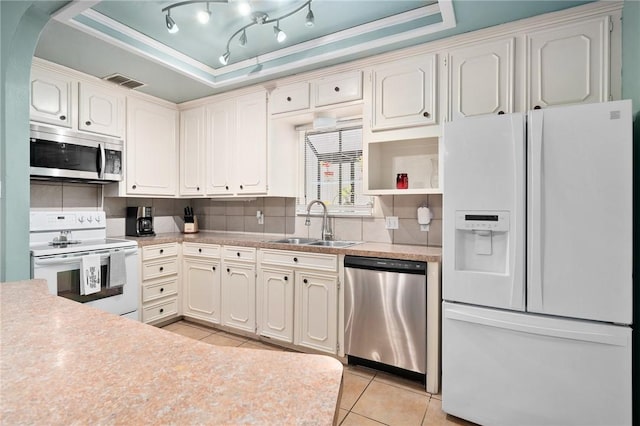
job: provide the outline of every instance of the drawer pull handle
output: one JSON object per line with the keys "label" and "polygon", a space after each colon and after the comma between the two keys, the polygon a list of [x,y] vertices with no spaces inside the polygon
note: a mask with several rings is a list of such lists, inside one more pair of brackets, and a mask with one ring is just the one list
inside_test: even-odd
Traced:
{"label": "drawer pull handle", "polygon": [[61,120],[66,120],[66,116],[64,115],[62,115],[58,118]]}
{"label": "drawer pull handle", "polygon": [[202,253],[202,249],[200,247],[198,250],[199,253]]}
{"label": "drawer pull handle", "polygon": [[289,103],[292,99],[290,96],[286,98],[286,99]]}
{"label": "drawer pull handle", "polygon": [[506,113],[504,111],[500,111],[499,110],[498,115],[503,115]]}
{"label": "drawer pull handle", "polygon": [[164,288],[160,288],[160,289],[161,294],[164,290]]}
{"label": "drawer pull handle", "polygon": [[339,92],[340,90],[340,89],[337,85],[334,89],[335,92]]}
{"label": "drawer pull handle", "polygon": [[305,279],[304,278],[303,283],[307,284],[309,282],[307,281],[309,280]]}
{"label": "drawer pull handle", "polygon": [[241,256],[240,252],[237,252],[237,256],[240,257]]}
{"label": "drawer pull handle", "polygon": [[164,309],[162,308],[160,308],[159,312],[162,313],[164,312]]}
{"label": "drawer pull handle", "polygon": [[161,266],[159,269],[161,272],[165,269]]}
{"label": "drawer pull handle", "polygon": [[293,260],[294,262],[298,262],[298,258],[296,257],[294,257]]}
{"label": "drawer pull handle", "polygon": [[538,105],[537,105],[532,109],[537,110],[541,109],[542,108]]}
{"label": "drawer pull handle", "polygon": [[162,249],[160,249],[159,252],[161,254],[163,254],[164,250]]}

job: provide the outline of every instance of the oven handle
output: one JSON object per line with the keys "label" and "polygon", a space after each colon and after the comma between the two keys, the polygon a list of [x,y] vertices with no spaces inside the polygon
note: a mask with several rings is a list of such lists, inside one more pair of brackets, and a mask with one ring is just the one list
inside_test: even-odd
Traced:
{"label": "oven handle", "polygon": [[[44,258],[34,258],[34,265],[66,264],[75,263],[87,253],[83,254],[79,253],[71,256],[59,256]],[[100,260],[108,258],[110,254],[116,251],[99,251],[97,252],[92,252],[92,254],[101,254]],[[125,256],[137,253],[138,249],[136,247],[131,249],[125,249]]]}

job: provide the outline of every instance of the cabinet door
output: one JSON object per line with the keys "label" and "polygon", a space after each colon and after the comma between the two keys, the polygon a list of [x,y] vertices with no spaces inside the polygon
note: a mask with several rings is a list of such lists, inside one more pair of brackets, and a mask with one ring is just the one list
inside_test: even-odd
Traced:
{"label": "cabinet door", "polygon": [[528,96],[530,109],[565,104],[601,102],[606,101],[609,95],[608,75],[609,71],[609,16],[560,28],[527,34],[527,49],[529,68]]}
{"label": "cabinet door", "polygon": [[220,262],[216,260],[209,260],[185,258],[183,272],[184,303],[183,310],[185,315],[215,323],[220,323]]}
{"label": "cabinet door", "polygon": [[334,354],[337,352],[337,277],[333,275],[316,274],[301,272],[296,274],[296,340],[295,344]]}
{"label": "cabinet door", "polygon": [[250,332],[255,334],[255,264],[229,263],[225,262],[224,266],[225,270],[222,273],[222,294],[221,298],[222,316],[222,324],[231,327]]}
{"label": "cabinet door", "polygon": [[450,120],[484,114],[509,113],[513,111],[514,91],[514,38],[494,42],[475,45],[453,50],[449,53],[448,68],[449,78]]}
{"label": "cabinet door", "polygon": [[292,270],[268,268],[262,268],[260,272],[258,289],[260,305],[259,332],[261,335],[284,341],[291,343],[293,342],[293,317],[294,295],[294,275]]}
{"label": "cabinet door", "polygon": [[422,55],[375,67],[372,72],[373,106],[371,129],[375,131],[403,127],[431,125],[436,123],[436,55]]}
{"label": "cabinet door", "polygon": [[177,119],[178,119],[177,111],[157,104],[129,97],[128,108],[126,152],[126,171],[127,193],[134,195],[167,195],[174,196],[176,192]]}
{"label": "cabinet door", "polygon": [[78,129],[103,134],[116,137],[123,137],[125,102],[125,98],[111,90],[85,83],[80,83],[79,88],[79,120]]}
{"label": "cabinet door", "polygon": [[266,91],[243,96],[236,99],[236,133],[233,148],[234,167],[233,192],[239,195],[266,193],[267,188],[266,175],[267,153],[267,124]]}
{"label": "cabinet door", "polygon": [[36,68],[32,68],[31,75],[30,119],[33,121],[67,127],[72,127],[71,107],[72,89],[73,81],[62,76],[58,76]]}
{"label": "cabinet door", "polygon": [[212,104],[206,106],[205,111],[206,116],[205,120],[206,124],[206,158],[207,168],[206,173],[207,185],[206,192],[210,195],[223,195],[232,193],[230,178],[230,174],[232,157],[231,149],[235,132],[235,107],[233,102],[228,101]]}
{"label": "cabinet door", "polygon": [[180,112],[180,165],[179,167],[180,195],[202,195],[205,193],[204,172],[205,151],[204,130],[204,107],[193,109]]}

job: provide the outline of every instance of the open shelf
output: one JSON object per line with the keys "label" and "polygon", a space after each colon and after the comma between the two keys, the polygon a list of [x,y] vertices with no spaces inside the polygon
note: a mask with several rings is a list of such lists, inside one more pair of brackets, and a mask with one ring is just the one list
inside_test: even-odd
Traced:
{"label": "open shelf", "polygon": [[[366,188],[365,193],[373,195],[424,194],[441,193],[440,180],[439,137],[429,138],[402,140],[370,143],[365,146],[365,159],[367,167],[365,173]],[[408,174],[409,185],[408,189],[396,189],[396,176],[400,173]]]}

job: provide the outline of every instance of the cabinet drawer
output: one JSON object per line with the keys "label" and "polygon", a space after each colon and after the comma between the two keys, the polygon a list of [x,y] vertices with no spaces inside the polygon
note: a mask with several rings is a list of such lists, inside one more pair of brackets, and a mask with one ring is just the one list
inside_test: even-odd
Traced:
{"label": "cabinet drawer", "polygon": [[185,242],[183,245],[183,256],[193,256],[211,258],[219,258],[221,253],[221,246],[213,244],[195,243],[189,243]]}
{"label": "cabinet drawer", "polygon": [[165,318],[177,315],[178,313],[178,304],[177,297],[174,297],[165,301],[155,304],[151,306],[143,307],[142,312],[142,321],[145,323],[156,321]]}
{"label": "cabinet drawer", "polygon": [[176,257],[171,259],[162,260],[151,262],[143,262],[142,269],[142,280],[144,281],[149,279],[177,274],[178,268],[178,261]]}
{"label": "cabinet drawer", "polygon": [[268,250],[261,250],[261,264],[281,265],[285,266],[324,271],[337,271],[338,262],[337,261],[337,255],[300,252],[292,251]]}
{"label": "cabinet drawer", "polygon": [[224,246],[223,249],[223,256],[225,260],[248,261],[255,262],[256,258],[256,249],[248,247]]}
{"label": "cabinet drawer", "polygon": [[168,296],[177,294],[178,288],[177,279],[176,275],[170,278],[158,280],[154,282],[144,284],[142,287],[142,303],[145,303],[154,300],[162,298]]}
{"label": "cabinet drawer", "polygon": [[310,108],[309,83],[304,82],[302,83],[297,83],[275,88],[269,97],[270,109],[271,114],[274,114]]}
{"label": "cabinet drawer", "polygon": [[142,260],[144,261],[163,257],[172,256],[176,256],[178,253],[178,243],[168,243],[166,244],[162,244],[147,246],[142,247]]}
{"label": "cabinet drawer", "polygon": [[315,82],[316,106],[322,106],[349,101],[362,99],[362,75],[360,71],[354,72],[341,74],[320,79]]}

